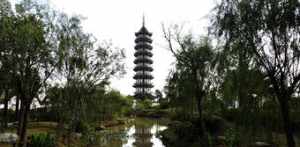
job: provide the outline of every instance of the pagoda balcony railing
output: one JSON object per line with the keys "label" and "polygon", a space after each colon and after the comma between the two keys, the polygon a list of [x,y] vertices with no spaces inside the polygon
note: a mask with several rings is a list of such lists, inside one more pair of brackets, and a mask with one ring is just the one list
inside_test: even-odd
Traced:
{"label": "pagoda balcony railing", "polygon": [[146,92],[150,92],[151,90],[151,88],[136,88],[136,90],[134,91],[139,92],[144,92],[142,91]]}
{"label": "pagoda balcony railing", "polygon": [[138,56],[134,59],[145,59],[152,60],[151,57],[147,56]]}
{"label": "pagoda balcony railing", "polygon": [[137,41],[136,46],[139,45],[147,45],[151,46],[151,43],[149,42],[138,42]]}
{"label": "pagoda balcony railing", "polygon": [[134,54],[135,57],[141,56],[145,55],[143,56],[147,56],[152,57],[153,55],[154,54],[147,50],[137,50]]}
{"label": "pagoda balcony railing", "polygon": [[136,44],[134,48],[137,50],[143,49],[147,49],[152,50],[153,48],[150,43],[144,42],[140,42]]}
{"label": "pagoda balcony railing", "polygon": [[151,83],[151,80],[149,79],[138,79],[137,78],[136,83]]}
{"label": "pagoda balcony railing", "polygon": [[136,74],[136,76],[135,74],[133,78],[136,80],[141,79],[149,79],[150,80],[154,78],[153,76],[149,74],[145,75],[141,74]]}
{"label": "pagoda balcony railing", "polygon": [[153,84],[151,83],[134,83],[133,87],[136,88],[153,88]]}
{"label": "pagoda balcony railing", "polygon": [[134,65],[139,66],[145,66],[152,67],[152,64],[144,63],[139,63]]}
{"label": "pagoda balcony railing", "polygon": [[136,74],[140,74],[151,75],[152,73],[153,72],[145,71],[137,71]]}
{"label": "pagoda balcony railing", "polygon": [[150,66],[144,65],[140,65],[142,66],[138,66],[134,67],[134,71],[151,71],[149,72],[153,71],[153,68]]}
{"label": "pagoda balcony railing", "polygon": [[137,57],[134,61],[135,64],[144,63],[153,64],[153,63],[152,59],[146,56],[142,57]]}
{"label": "pagoda balcony railing", "polygon": [[140,35],[136,37],[135,42],[135,43],[142,42],[147,42],[152,43],[152,41],[151,37],[143,35]]}

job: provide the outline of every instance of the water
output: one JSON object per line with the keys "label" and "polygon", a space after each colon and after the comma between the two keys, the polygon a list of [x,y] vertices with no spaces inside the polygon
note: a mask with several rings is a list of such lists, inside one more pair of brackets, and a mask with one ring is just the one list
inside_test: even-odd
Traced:
{"label": "water", "polygon": [[137,118],[132,125],[113,127],[105,131],[101,131],[102,135],[101,140],[101,147],[165,147],[160,139],[158,135],[158,132],[163,130],[167,128],[164,124],[163,126],[160,120],[154,120]]}

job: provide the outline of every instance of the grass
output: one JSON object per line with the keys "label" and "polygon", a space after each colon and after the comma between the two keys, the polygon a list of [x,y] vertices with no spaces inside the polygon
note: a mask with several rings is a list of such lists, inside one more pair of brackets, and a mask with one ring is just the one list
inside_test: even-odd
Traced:
{"label": "grass", "polygon": [[[52,122],[29,122],[28,125],[27,132],[27,136],[31,136],[32,134],[41,133],[47,133],[47,132],[51,133],[55,133],[56,125],[56,123]],[[6,132],[15,133],[17,132],[16,128],[10,128],[5,131]],[[14,145],[0,143],[0,147],[11,147]]]}

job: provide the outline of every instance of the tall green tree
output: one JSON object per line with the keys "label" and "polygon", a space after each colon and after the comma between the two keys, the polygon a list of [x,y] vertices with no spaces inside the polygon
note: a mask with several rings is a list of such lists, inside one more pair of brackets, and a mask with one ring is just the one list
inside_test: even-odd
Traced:
{"label": "tall green tree", "polygon": [[11,38],[15,42],[11,56],[13,56],[12,61],[13,64],[12,69],[14,74],[17,78],[17,89],[20,95],[21,103],[21,111],[19,123],[19,132],[21,144],[25,147],[26,137],[26,130],[28,115],[33,98],[37,97],[44,80],[48,78],[47,71],[42,77],[41,72],[45,70],[51,60],[48,59],[51,57],[51,51],[45,40],[44,28],[43,24],[36,16],[32,15],[31,16],[22,16],[18,17],[14,23],[15,30],[10,34],[14,34],[15,37]]}
{"label": "tall green tree", "polygon": [[[7,60],[6,53],[6,51],[5,51],[8,47],[7,45],[3,43],[3,45],[1,42],[0,57],[0,73],[1,77],[0,80],[1,88],[0,93],[2,97],[0,99],[0,104],[4,103],[3,118],[3,127],[1,128],[6,128],[7,126],[8,121],[7,118],[8,107],[8,103],[10,99],[10,92],[12,89],[13,80],[10,71],[9,60]],[[6,0],[1,0],[0,3],[0,13],[1,25],[1,29],[5,29],[6,25],[8,25],[10,21],[9,16],[12,15],[12,11],[10,2]],[[3,40],[5,36],[3,34],[1,40]]]}
{"label": "tall green tree", "polygon": [[199,119],[201,124],[200,137],[202,137],[205,146],[206,139],[205,138],[205,131],[202,119],[203,119],[202,114],[203,107],[202,104],[203,100],[206,96],[211,85],[210,74],[213,68],[215,56],[212,46],[208,38],[204,38],[197,40],[191,35],[186,35],[184,36],[181,34],[182,30],[175,26],[175,30],[168,29],[168,30],[163,27],[164,36],[169,46],[170,51],[171,51],[176,59],[176,72],[182,75],[187,76],[187,80],[191,82],[192,94],[196,101]]}
{"label": "tall green tree", "polygon": [[279,103],[288,147],[295,147],[295,141],[293,136],[292,121],[290,118],[290,99],[299,87],[300,80],[299,57],[299,15],[300,3],[296,0],[267,0],[263,1],[257,0],[243,0],[239,1],[229,0],[231,1],[223,0],[217,7],[217,14],[215,18],[215,27],[219,36],[226,41],[226,46],[233,48],[233,45],[238,44],[240,45],[240,50],[244,50],[255,55],[255,60],[260,66],[261,71],[270,79],[274,92]]}
{"label": "tall green tree", "polygon": [[[72,17],[70,18],[64,15],[62,15],[59,20],[58,29],[60,33],[58,35],[60,40],[58,54],[59,52],[58,69],[57,71],[62,79],[66,80],[66,82],[61,84],[64,84],[65,90],[69,93],[65,95],[65,99],[70,99],[70,101],[81,101],[81,100],[85,94],[83,93],[81,94],[74,92],[72,88],[83,86],[85,90],[92,90],[96,88],[100,85],[105,85],[109,84],[109,80],[112,76],[116,76],[125,72],[124,71],[122,60],[125,56],[124,55],[123,50],[113,47],[111,43],[104,43],[99,45],[98,43],[92,35],[84,32],[81,25],[81,19],[78,17]],[[78,99],[74,98],[79,95]],[[69,87],[71,91],[68,91]]]}
{"label": "tall green tree", "polygon": [[14,82],[15,95],[19,98],[21,103],[18,128],[19,142],[19,146],[26,146],[27,138],[26,133],[27,123],[30,107],[34,98],[39,98],[39,94],[41,89],[46,83],[51,76],[55,68],[56,49],[57,40],[53,35],[54,30],[52,23],[49,19],[50,10],[46,10],[40,5],[29,0],[25,0],[16,5],[16,11],[12,15],[8,15],[5,17],[1,17],[1,30],[0,36],[2,61],[3,67],[8,67],[7,74],[11,75]]}
{"label": "tall green tree", "polygon": [[[115,47],[113,47],[111,43],[105,42],[101,44],[90,34],[83,31],[81,23],[81,18],[78,16],[69,17],[66,15],[62,14],[57,17],[57,23],[54,25],[57,33],[57,39],[59,40],[57,54],[57,69],[55,72],[58,76],[58,84],[62,88],[56,87],[50,87],[50,100],[55,107],[57,109],[65,113],[59,113],[59,124],[60,129],[64,129],[63,124],[67,124],[71,128],[67,131],[70,133],[75,131],[78,124],[82,122],[90,122],[91,119],[90,114],[95,114],[97,109],[90,109],[95,104],[99,104],[100,98],[97,97],[95,93],[99,93],[99,88],[104,90],[103,93],[105,92],[105,88],[109,83],[110,78],[113,76],[118,76],[124,74],[124,66],[122,60],[125,57],[122,49]],[[57,92],[53,93],[53,89],[61,89]]]}

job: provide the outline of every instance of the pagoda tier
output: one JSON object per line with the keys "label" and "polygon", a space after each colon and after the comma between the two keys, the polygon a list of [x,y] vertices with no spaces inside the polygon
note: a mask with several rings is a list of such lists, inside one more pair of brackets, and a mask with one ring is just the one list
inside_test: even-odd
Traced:
{"label": "pagoda tier", "polygon": [[144,55],[136,57],[136,59],[134,61],[135,64],[153,64],[153,62],[151,58],[146,56],[147,55]]}
{"label": "pagoda tier", "polygon": [[147,79],[153,79],[153,76],[149,74],[136,74],[136,76],[135,74],[133,78],[136,80],[139,79],[144,79],[142,78]]}
{"label": "pagoda tier", "polygon": [[137,65],[134,69],[134,71],[151,71],[149,72],[153,71],[153,68],[150,66],[146,64],[145,65],[139,64],[141,65]]}
{"label": "pagoda tier", "polygon": [[136,51],[134,54],[135,57],[142,56],[144,56],[142,55],[151,57],[153,56],[152,52],[145,50],[143,51]]}
{"label": "pagoda tier", "polygon": [[135,91],[135,96],[137,99],[141,99],[150,98],[151,96],[151,88],[153,88],[153,83],[152,85],[151,81],[154,77],[150,74],[153,70],[152,66],[151,65],[153,64],[153,60],[151,58],[153,55],[151,51],[153,48],[151,45],[152,41],[151,37],[152,33],[149,32],[144,25],[144,21],[142,27],[139,31],[135,33],[136,38],[135,41],[136,44],[134,48],[135,48],[135,52],[134,54],[135,58],[134,62],[135,66],[133,70],[137,73],[133,77],[136,81],[133,86],[136,90]]}

